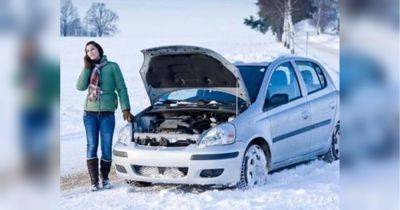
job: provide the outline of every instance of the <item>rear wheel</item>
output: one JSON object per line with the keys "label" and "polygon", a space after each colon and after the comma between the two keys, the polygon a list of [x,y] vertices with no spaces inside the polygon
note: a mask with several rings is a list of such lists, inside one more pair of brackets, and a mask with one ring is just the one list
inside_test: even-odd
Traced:
{"label": "rear wheel", "polygon": [[249,188],[260,185],[265,184],[267,178],[268,172],[268,162],[267,158],[263,149],[260,145],[256,144],[251,144],[246,150],[243,158],[241,172],[240,180],[238,184],[238,188],[244,189],[245,188]]}
{"label": "rear wheel", "polygon": [[338,123],[335,127],[332,134],[331,141],[331,145],[329,151],[324,155],[323,160],[329,163],[339,159],[340,157],[340,124]]}

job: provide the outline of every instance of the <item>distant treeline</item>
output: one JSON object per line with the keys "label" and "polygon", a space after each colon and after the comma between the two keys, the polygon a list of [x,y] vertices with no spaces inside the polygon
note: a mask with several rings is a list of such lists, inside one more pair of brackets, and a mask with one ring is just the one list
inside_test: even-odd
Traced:
{"label": "distant treeline", "polygon": [[244,24],[262,33],[266,33],[270,29],[275,36],[278,42],[283,42],[284,46],[294,51],[294,24],[306,19],[311,19],[315,26],[317,34],[323,33],[330,28],[332,32],[339,34],[339,0],[258,0],[256,4],[259,9],[257,18],[252,16],[244,19]]}
{"label": "distant treeline", "polygon": [[77,8],[73,4],[71,0],[61,0],[60,15],[60,36],[86,36],[97,37],[110,36],[114,35],[117,31],[117,23],[119,19],[118,15],[113,11],[107,8],[104,3],[93,3],[87,12],[85,17],[82,21],[78,13]]}

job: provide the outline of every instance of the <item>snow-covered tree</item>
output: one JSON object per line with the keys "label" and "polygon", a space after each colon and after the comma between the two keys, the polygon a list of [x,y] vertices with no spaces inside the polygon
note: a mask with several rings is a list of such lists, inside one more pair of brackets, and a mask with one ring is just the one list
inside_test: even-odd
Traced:
{"label": "snow-covered tree", "polygon": [[313,11],[312,0],[259,0],[256,4],[259,8],[259,12],[258,13],[259,19],[257,20],[252,17],[245,19],[245,24],[259,31],[271,29],[273,33],[276,37],[278,42],[283,42],[284,46],[290,49],[293,54],[294,52],[294,23],[310,17]]}
{"label": "snow-covered tree", "polygon": [[63,36],[77,35],[75,33],[76,28],[81,26],[76,25],[80,22],[77,10],[75,6],[73,4],[71,0],[63,0],[61,1],[60,14],[60,34]]}
{"label": "snow-covered tree", "polygon": [[267,21],[264,21],[260,19],[255,19],[252,15],[248,18],[245,18],[244,20],[244,24],[252,28],[253,29],[262,33],[265,34],[268,29],[268,28],[265,23]]}
{"label": "snow-covered tree", "polygon": [[324,33],[327,28],[327,27],[331,26],[334,30],[339,31],[339,1],[337,0],[313,0],[313,5],[316,9],[314,14],[313,15],[313,21],[316,27],[317,33],[317,34]]}
{"label": "snow-covered tree", "polygon": [[87,12],[85,19],[90,31],[95,33],[96,35],[100,37],[105,36],[110,36],[116,33],[117,31],[117,24],[116,24],[119,19],[118,15],[114,12],[112,10],[108,9],[104,3],[93,3],[91,7]]}
{"label": "snow-covered tree", "polygon": [[283,38],[284,46],[290,49],[291,53],[294,54],[294,30],[292,16],[293,12],[292,1],[294,0],[287,0],[283,6],[283,15],[284,19],[283,28]]}

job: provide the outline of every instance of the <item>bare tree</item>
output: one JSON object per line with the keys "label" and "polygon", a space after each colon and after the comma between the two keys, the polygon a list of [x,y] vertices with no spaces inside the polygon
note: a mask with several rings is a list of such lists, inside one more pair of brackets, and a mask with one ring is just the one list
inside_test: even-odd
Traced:
{"label": "bare tree", "polygon": [[82,26],[80,18],[78,18],[74,20],[71,24],[69,28],[70,28],[70,34],[68,35],[73,36],[82,36],[83,34],[83,26]]}
{"label": "bare tree", "polygon": [[290,49],[291,53],[295,54],[294,49],[294,23],[302,20],[309,17],[313,9],[312,5],[310,0],[258,0],[257,4],[260,8],[259,12],[259,16],[265,20],[271,26],[277,37],[277,41],[283,41],[284,46]]}
{"label": "bare tree", "polygon": [[71,0],[62,0],[61,2],[60,15],[60,32],[62,36],[67,36],[71,35],[75,33],[73,30],[78,26],[76,25],[79,21],[78,13],[76,7],[73,5]]}
{"label": "bare tree", "polygon": [[86,23],[88,24],[89,28],[92,32],[95,32],[97,36],[101,37],[104,36],[108,36],[112,35],[117,32],[117,27],[116,23],[119,19],[118,15],[114,12],[112,10],[108,9],[104,3],[93,3],[91,7],[87,12],[85,19]]}
{"label": "bare tree", "polygon": [[338,0],[313,0],[313,5],[317,8],[315,13],[313,15],[313,21],[316,27],[317,33],[317,34],[324,33],[327,27],[331,25],[338,33],[339,27],[339,4]]}

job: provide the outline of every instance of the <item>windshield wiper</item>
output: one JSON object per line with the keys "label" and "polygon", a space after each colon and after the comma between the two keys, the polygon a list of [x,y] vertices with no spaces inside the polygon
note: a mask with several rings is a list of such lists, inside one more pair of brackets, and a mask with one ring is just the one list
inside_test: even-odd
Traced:
{"label": "windshield wiper", "polygon": [[235,102],[220,101],[204,99],[199,99],[191,101],[180,100],[164,99],[156,102],[154,105],[168,105],[172,107],[183,106],[199,106],[216,108],[222,106],[234,106],[235,104]]}
{"label": "windshield wiper", "polygon": [[169,105],[171,107],[182,106],[197,105],[195,102],[186,101],[182,100],[175,100],[168,99],[164,100],[160,100],[158,101],[153,105]]}
{"label": "windshield wiper", "polygon": [[158,100],[157,103],[156,101],[154,105],[159,105],[170,104],[179,102],[179,100],[177,100],[165,99],[167,100],[163,99],[162,100]]}
{"label": "windshield wiper", "polygon": [[214,107],[219,106],[231,106],[235,105],[235,102],[219,101],[214,100],[198,99],[200,100],[196,100],[196,102],[200,102],[202,103],[201,105]]}

